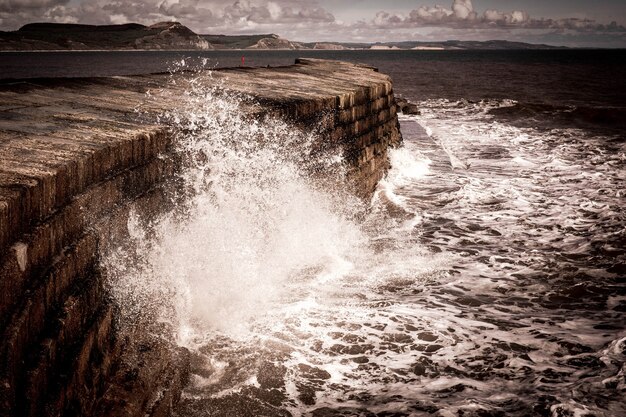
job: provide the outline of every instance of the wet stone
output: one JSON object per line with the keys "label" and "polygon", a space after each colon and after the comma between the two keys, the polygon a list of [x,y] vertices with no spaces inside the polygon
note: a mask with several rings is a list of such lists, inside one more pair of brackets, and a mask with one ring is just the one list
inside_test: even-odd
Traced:
{"label": "wet stone", "polygon": [[427,367],[423,364],[422,363],[418,363],[414,365],[413,365],[412,369],[413,373],[417,375],[418,376],[423,376],[425,375],[427,371]]}
{"label": "wet stone", "polygon": [[347,400],[352,401],[357,401],[361,403],[370,403],[374,400],[374,396],[371,392],[362,391],[360,392],[352,393],[348,395]]}
{"label": "wet stone", "polygon": [[336,345],[331,346],[329,350],[336,354],[359,355],[366,354],[364,353],[371,352],[374,348],[374,346],[370,344],[356,345],[352,345],[348,346],[339,344],[334,344]]}
{"label": "wet stone", "polygon": [[584,353],[589,353],[593,352],[593,349],[587,346],[581,344],[569,342],[567,341],[557,341],[558,345],[567,350],[568,354],[572,355],[576,355]]}
{"label": "wet stone", "polygon": [[[575,414],[569,409],[560,404],[551,408],[552,413],[552,417],[575,417]],[[583,416],[587,417],[588,415]]]}
{"label": "wet stone", "polygon": [[305,379],[314,380],[327,380],[331,378],[331,374],[326,371],[319,368],[313,367],[309,365],[303,364],[298,364],[298,368],[301,374]]}
{"label": "wet stone", "polygon": [[429,345],[416,345],[415,350],[422,352],[429,353],[433,353],[443,348],[443,346],[438,344],[433,344]]}
{"label": "wet stone", "polygon": [[464,384],[459,383],[438,391],[439,393],[444,394],[449,394],[462,392],[471,387]]}
{"label": "wet stone", "polygon": [[594,356],[580,356],[582,357],[571,358],[566,361],[567,365],[578,368],[583,368],[596,370],[607,367],[600,359]]}
{"label": "wet stone", "polygon": [[398,110],[404,114],[414,115],[418,115],[422,113],[417,105],[417,104],[412,103],[406,99],[404,98],[396,97],[396,105],[398,108]]}
{"label": "wet stone", "polygon": [[410,115],[420,115],[421,113],[419,107],[415,104],[407,104],[407,106],[402,109],[402,113]]}
{"label": "wet stone", "polygon": [[537,350],[536,349],[524,346],[514,342],[506,343],[508,342],[501,342],[495,345],[502,350],[523,353],[528,353],[532,351]]}
{"label": "wet stone", "polygon": [[204,378],[209,378],[213,374],[213,370],[208,365],[205,357],[201,355],[193,354],[190,357],[190,368],[193,373],[200,376]]}
{"label": "wet stone", "polygon": [[323,349],[323,341],[319,340],[315,340],[310,347],[312,351],[319,352]]}
{"label": "wet stone", "polygon": [[[447,375],[451,375],[459,377],[466,377],[467,373],[459,369],[455,368],[451,366],[447,366],[442,369],[442,373]],[[480,379],[478,375],[474,375],[475,378]]]}
{"label": "wet stone", "polygon": [[362,325],[356,323],[344,322],[340,322],[336,324],[338,325],[338,326],[345,329],[349,331],[354,331],[358,330],[362,328]]}
{"label": "wet stone", "polygon": [[405,345],[401,345],[387,342],[388,343],[382,343],[380,346],[382,349],[390,352],[399,353],[405,351],[406,347]]}
{"label": "wet stone", "polygon": [[624,326],[620,326],[609,323],[599,323],[601,324],[594,325],[593,328],[599,330],[618,331],[622,330]]}
{"label": "wet stone", "polygon": [[533,413],[538,416],[545,417],[552,417],[551,406],[557,402],[556,398],[552,396],[540,396],[537,404],[533,405]]}
{"label": "wet stone", "polygon": [[369,323],[365,323],[365,326],[372,328],[376,330],[383,331],[387,326],[388,325],[383,323],[373,324]]}
{"label": "wet stone", "polygon": [[619,275],[626,276],[626,263],[617,263],[612,266],[608,268],[607,267],[607,272],[612,273]]}
{"label": "wet stone", "polygon": [[352,334],[348,334],[343,337],[342,340],[348,343],[358,343],[363,342],[366,340],[364,338],[357,335]]}
{"label": "wet stone", "polygon": [[620,303],[613,308],[613,311],[625,313],[623,312],[626,312],[626,301],[621,300]]}
{"label": "wet stone", "polygon": [[389,342],[400,343],[412,343],[413,340],[411,336],[407,334],[399,333],[395,333],[393,334],[387,334],[383,335],[382,340]]}
{"label": "wet stone", "polygon": [[325,407],[314,410],[311,414],[311,417],[370,417],[375,417],[377,415],[364,409],[345,408],[333,409],[328,407]]}
{"label": "wet stone", "polygon": [[438,410],[439,412],[439,408],[433,405],[427,404],[417,403],[419,404],[414,404],[409,407],[412,410],[429,414],[433,414],[437,413]]}
{"label": "wet stone", "polygon": [[546,383],[551,383],[562,382],[568,374],[564,372],[560,372],[553,370],[555,369],[548,368],[542,372],[543,377],[539,380]]}
{"label": "wet stone", "polygon": [[277,389],[260,389],[256,387],[252,386],[247,386],[242,389],[241,393],[246,396],[258,398],[260,400],[264,402],[272,405],[278,407],[282,406],[287,399],[285,392]]}
{"label": "wet stone", "polygon": [[[395,304],[395,302],[393,301],[380,301],[375,303],[374,302],[374,307],[380,308],[384,308],[389,307]],[[382,330],[381,328],[380,330]]]}
{"label": "wet stone", "polygon": [[339,412],[335,410],[325,407],[324,408],[320,408],[313,411],[311,415],[313,417],[334,417],[341,416],[343,415]]}
{"label": "wet stone", "polygon": [[457,299],[457,302],[463,305],[469,306],[472,307],[478,307],[483,305],[483,302],[475,298],[464,296],[466,297],[461,297]]}
{"label": "wet stone", "polygon": [[423,332],[418,334],[418,339],[424,341],[429,342],[433,342],[437,340],[438,338],[437,336],[429,332]]}
{"label": "wet stone", "polygon": [[426,357],[420,357],[415,364],[413,364],[411,369],[413,373],[419,376],[437,374],[436,368],[436,364],[430,359]]}
{"label": "wet stone", "polygon": [[263,362],[258,370],[257,379],[262,388],[266,389],[271,388],[281,388],[285,386],[284,378],[286,371],[286,367],[282,365],[275,365],[270,362]]}
{"label": "wet stone", "polygon": [[316,401],[316,393],[318,390],[317,388],[311,385],[300,383],[296,383],[296,387],[298,391],[298,398],[303,404],[308,405],[314,405]]}
{"label": "wet stone", "polygon": [[609,378],[603,381],[603,385],[608,389],[612,389],[611,390],[615,389],[619,386],[619,382],[620,382],[618,378]]}

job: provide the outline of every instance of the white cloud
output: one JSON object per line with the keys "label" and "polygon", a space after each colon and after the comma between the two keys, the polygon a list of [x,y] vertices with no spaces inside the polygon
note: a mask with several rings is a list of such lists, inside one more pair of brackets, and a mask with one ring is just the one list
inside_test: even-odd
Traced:
{"label": "white cloud", "polygon": [[444,21],[448,18],[453,14],[451,10],[442,7],[438,5],[434,7],[427,7],[423,6],[415,10],[411,11],[409,16],[411,21],[435,22],[439,22]]}
{"label": "white cloud", "polygon": [[492,9],[485,11],[481,16],[475,11],[471,0],[454,0],[450,8],[446,8],[438,5],[433,7],[422,6],[412,11],[406,16],[386,14],[386,19],[376,19],[372,22],[378,26],[393,26],[393,25],[406,27],[427,26],[458,27],[466,28],[475,27],[483,27],[491,25],[512,26],[524,24],[529,21],[529,17],[527,13],[523,11],[504,12]]}
{"label": "white cloud", "polygon": [[69,0],[0,0],[0,20],[7,29],[15,29],[23,24],[42,20],[58,22],[77,21],[88,24],[107,24],[123,22],[134,22],[150,24],[163,20],[180,20],[195,30],[201,32],[217,28],[232,31],[244,30],[251,27],[294,24],[322,24],[335,22],[334,16],[315,1],[285,0],[280,1],[256,0],[219,0],[215,1],[203,0],[117,0],[111,1],[101,0],[84,2],[74,6],[67,4]]}
{"label": "white cloud", "polygon": [[[104,24],[135,22],[148,25],[161,21],[177,20],[198,33],[224,33],[228,34],[275,33],[294,40],[313,41],[374,41],[444,39],[504,39],[526,40],[548,39],[567,40],[587,36],[599,45],[603,36],[615,45],[626,46],[626,28],[618,24],[603,24],[584,18],[545,19],[531,17],[525,11],[475,10],[478,0],[450,0],[447,6],[419,5],[402,13],[380,11],[363,20],[352,22],[337,21],[331,12],[335,4],[345,0],[215,0],[0,0],[0,25],[2,30],[14,30],[26,23],[44,21],[71,23]],[[350,2],[356,11],[360,2]],[[392,2],[381,3],[391,6]]]}
{"label": "white cloud", "polygon": [[52,7],[63,4],[65,4],[70,0],[0,0],[0,11],[10,11],[47,8]]}
{"label": "white cloud", "polygon": [[457,19],[466,20],[474,20],[477,16],[476,12],[474,12],[473,7],[471,0],[454,0],[452,7],[452,12],[453,10],[454,15]]}
{"label": "white cloud", "polygon": [[494,23],[502,22],[507,25],[520,25],[529,22],[529,16],[527,12],[521,11],[515,11],[507,13],[501,11],[495,10],[490,9],[485,11],[483,17],[486,22],[496,22]]}
{"label": "white cloud", "polygon": [[532,19],[527,12],[518,10],[509,12],[491,9],[486,10],[481,16],[475,11],[471,0],[454,0],[450,8],[439,6],[430,7],[422,6],[413,10],[406,16],[399,14],[393,14],[385,12],[380,12],[369,22],[360,22],[365,25],[369,24],[380,29],[409,28],[426,27],[430,26],[463,29],[488,29],[497,27],[514,29],[518,28],[531,29],[542,29],[588,31],[626,31],[624,27],[615,23],[608,25],[601,24],[593,20],[576,18],[550,19]]}

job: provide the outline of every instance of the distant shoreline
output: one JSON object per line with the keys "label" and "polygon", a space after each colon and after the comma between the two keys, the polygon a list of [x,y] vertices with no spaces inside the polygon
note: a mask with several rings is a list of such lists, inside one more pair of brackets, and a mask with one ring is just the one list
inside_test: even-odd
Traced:
{"label": "distant shoreline", "polygon": [[71,51],[166,51],[273,50],[316,50],[329,51],[352,50],[362,51],[384,50],[507,50],[541,50],[570,49],[564,46],[530,43],[497,39],[483,41],[473,40],[444,40],[440,41],[406,40],[379,42],[358,42],[324,41],[303,42],[290,40],[273,33],[265,34],[239,35],[198,34],[179,22],[167,21],[147,26],[135,23],[115,25],[98,25],[47,23],[29,23],[14,31],[0,31],[0,49],[9,52]]}
{"label": "distant shoreline", "polygon": [[[492,52],[515,51],[519,52],[552,51],[556,51],[550,48],[522,49],[511,48],[507,49],[492,49],[488,48],[464,49],[405,49],[401,48],[391,49],[364,49],[340,49],[336,50],[330,49],[214,49],[210,50],[192,49],[73,49],[63,49],[21,50],[0,50],[0,54],[7,53],[77,53],[100,52],[189,52],[211,53],[232,52],[257,52],[261,53],[270,52],[308,52],[321,53],[336,52],[340,53],[361,52],[385,53],[390,52],[414,52],[419,53],[464,52]],[[585,50],[610,51],[625,51],[626,48],[611,48],[605,47],[601,48],[581,47],[568,47],[555,50],[561,51],[581,51]]]}

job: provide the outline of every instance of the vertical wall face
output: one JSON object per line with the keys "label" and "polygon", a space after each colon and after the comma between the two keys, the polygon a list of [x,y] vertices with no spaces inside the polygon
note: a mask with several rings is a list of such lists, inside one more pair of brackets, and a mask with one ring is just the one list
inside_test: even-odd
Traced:
{"label": "vertical wall face", "polygon": [[[99,267],[99,253],[110,245],[125,238],[130,207],[146,217],[155,216],[172,206],[166,195],[178,166],[171,154],[172,131],[137,118],[133,110],[142,105],[155,114],[177,103],[146,100],[145,90],[165,87],[174,95],[183,95],[184,83],[168,85],[166,76],[148,76],[111,79],[66,81],[21,91],[0,86],[0,100],[13,106],[0,120],[0,376],[0,416],[167,415],[185,380],[185,354],[170,343],[148,336],[141,326],[121,334],[115,330],[117,313],[108,296],[107,287]],[[299,66],[277,69],[223,72],[217,77],[259,100],[255,112],[277,114],[300,125],[320,130],[321,146],[339,147],[345,156],[356,195],[370,197],[388,167],[387,148],[401,143],[390,78],[362,66],[302,60]]]}
{"label": "vertical wall face", "polygon": [[[317,129],[320,133],[323,147],[336,147],[340,148],[350,168],[349,174],[355,193],[365,199],[370,198],[389,167],[387,152],[389,148],[399,146],[402,142],[392,81],[389,77],[368,66],[341,62],[313,59],[298,59],[296,67],[289,67],[288,71],[302,76],[275,83],[284,70],[278,69],[268,75],[252,82],[243,82],[238,74],[225,74],[226,82],[235,89],[253,95],[261,100],[277,114],[308,129]],[[295,89],[301,89],[299,96],[292,94]]]}
{"label": "vertical wall face", "polygon": [[335,135],[341,133],[347,161],[352,166],[351,177],[354,182],[355,192],[362,197],[369,198],[376,189],[378,182],[382,179],[389,167],[388,148],[401,145],[402,140],[396,110],[395,100],[390,86],[385,85],[378,88],[366,88],[363,95],[357,94],[353,102],[349,100],[345,104],[339,103],[335,120]]}
{"label": "vertical wall face", "polygon": [[[168,135],[163,131],[156,130],[150,133],[130,136],[126,142],[132,145],[121,149],[137,149],[134,157],[127,158],[126,164],[110,164],[111,169],[97,176],[90,174],[122,154],[119,149],[95,146],[93,142],[85,140],[94,150],[83,155],[64,154],[75,168],[75,178],[93,178],[74,195],[63,198],[68,186],[60,181],[66,168],[54,162],[62,152],[44,154],[51,159],[34,162],[26,159],[22,161],[19,181],[4,187],[29,196],[20,202],[20,215],[37,212],[32,219],[25,218],[21,226],[25,231],[6,248],[0,266],[1,288],[0,308],[2,312],[0,358],[0,415],[40,416],[42,415],[93,415],[96,401],[105,391],[107,381],[115,369],[115,359],[123,345],[115,336],[115,309],[110,303],[105,284],[99,270],[98,253],[107,243],[123,237],[130,202],[138,199],[148,213],[158,206],[158,197],[146,194],[173,175],[173,164],[157,157],[168,145]],[[17,146],[11,149],[3,148],[0,158],[4,161],[10,160]],[[45,198],[54,202],[46,212],[42,203]],[[46,168],[46,177],[39,179],[40,166]],[[41,149],[35,148],[28,155],[37,156]]]}
{"label": "vertical wall face", "polygon": [[[312,112],[305,103],[296,104],[291,108],[297,110],[297,115],[294,119],[301,124],[320,125],[320,136],[324,144],[340,148],[349,167],[349,179],[354,193],[365,199],[370,198],[389,167],[388,148],[400,146],[402,139],[396,112],[395,100],[390,86],[383,85],[374,87],[363,87],[350,94],[337,97],[335,103],[329,105],[328,109],[321,112],[315,108]],[[314,121],[322,115],[326,115],[326,120]]]}

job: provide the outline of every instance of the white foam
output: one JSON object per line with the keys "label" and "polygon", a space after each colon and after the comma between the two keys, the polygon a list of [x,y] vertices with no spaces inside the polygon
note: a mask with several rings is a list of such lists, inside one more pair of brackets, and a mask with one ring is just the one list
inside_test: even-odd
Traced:
{"label": "white foam", "polygon": [[536,166],[536,164],[532,162],[527,160],[520,156],[517,156],[513,158],[512,161],[521,166],[526,167],[532,167]]}
{"label": "white foam", "polygon": [[416,152],[406,146],[396,149],[392,149],[389,153],[390,162],[393,168],[386,178],[395,186],[402,186],[410,184],[420,180],[427,176],[431,172],[429,167],[432,162],[429,158],[421,156]]}

